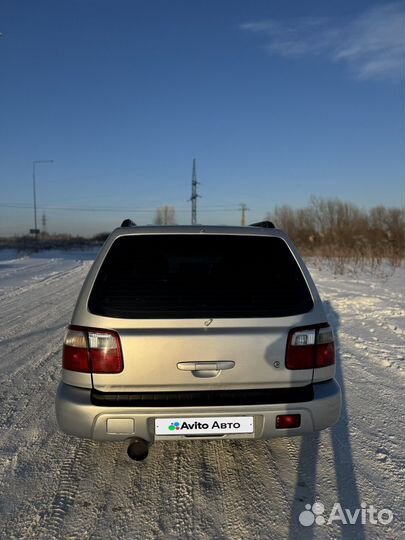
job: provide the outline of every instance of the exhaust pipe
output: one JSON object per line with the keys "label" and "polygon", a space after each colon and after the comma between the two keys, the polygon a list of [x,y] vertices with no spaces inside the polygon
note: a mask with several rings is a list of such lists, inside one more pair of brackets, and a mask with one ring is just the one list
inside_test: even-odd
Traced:
{"label": "exhaust pipe", "polygon": [[133,460],[138,461],[142,461],[147,458],[149,450],[149,444],[146,440],[139,438],[135,438],[130,441],[127,451],[129,457]]}

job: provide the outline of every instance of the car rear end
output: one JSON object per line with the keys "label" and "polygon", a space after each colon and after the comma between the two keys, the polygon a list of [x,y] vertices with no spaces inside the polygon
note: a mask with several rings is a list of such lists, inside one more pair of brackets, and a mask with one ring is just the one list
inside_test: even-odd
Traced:
{"label": "car rear end", "polygon": [[64,344],[62,381],[57,392],[56,408],[59,425],[67,434],[98,440],[120,440],[136,438],[146,441],[193,438],[267,438],[305,434],[328,427],[338,419],[340,411],[340,389],[335,380],[335,357],[333,331],[327,322],[317,290],[299,254],[284,233],[276,229],[211,227],[133,227],[117,229],[109,238],[97,258],[82,288]]}

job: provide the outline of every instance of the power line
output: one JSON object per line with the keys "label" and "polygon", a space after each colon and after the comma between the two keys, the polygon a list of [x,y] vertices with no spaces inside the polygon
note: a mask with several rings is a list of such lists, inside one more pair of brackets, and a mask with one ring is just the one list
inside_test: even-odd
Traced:
{"label": "power line", "polygon": [[[136,207],[95,207],[53,206],[41,205],[41,210],[54,211],[85,212],[121,212],[125,211],[130,212],[155,212],[156,208]],[[235,206],[221,207],[213,206],[209,206],[205,207],[200,207],[198,212],[237,212],[239,207]],[[24,203],[0,203],[0,208],[5,208],[26,210],[32,210],[32,206]],[[185,212],[189,209],[185,207],[176,207],[177,211]]]}

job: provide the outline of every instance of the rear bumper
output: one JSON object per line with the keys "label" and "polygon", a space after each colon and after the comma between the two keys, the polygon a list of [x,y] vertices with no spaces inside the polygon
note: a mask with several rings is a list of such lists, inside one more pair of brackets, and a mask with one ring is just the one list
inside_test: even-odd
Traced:
{"label": "rear bumper", "polygon": [[[169,407],[117,407],[94,405],[91,401],[91,389],[78,388],[61,382],[58,388],[56,398],[56,415],[60,429],[69,435],[101,441],[115,441],[138,437],[151,442],[157,439],[177,440],[187,438],[183,436],[155,436],[155,418],[224,416],[224,417],[249,415],[254,417],[254,434],[224,435],[220,438],[244,438],[267,439],[277,437],[303,435],[324,429],[332,425],[339,419],[341,404],[341,392],[338,383],[334,379],[313,385],[314,399],[306,402],[245,405]],[[282,414],[301,414],[301,426],[297,428],[283,429],[276,429],[276,416]],[[193,438],[208,438],[199,436]]]}

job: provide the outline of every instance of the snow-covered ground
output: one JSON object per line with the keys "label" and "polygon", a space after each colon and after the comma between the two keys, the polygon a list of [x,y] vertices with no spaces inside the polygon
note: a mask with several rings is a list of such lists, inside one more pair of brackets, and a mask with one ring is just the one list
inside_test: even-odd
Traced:
{"label": "snow-covered ground", "polygon": [[[385,277],[368,274],[333,276],[327,269],[311,268],[338,337],[338,376],[344,393],[344,406],[341,421],[331,429],[309,437],[269,441],[195,441],[158,443],[152,446],[148,460],[140,464],[127,460],[125,443],[104,444],[71,438],[58,431],[54,414],[54,396],[60,373],[61,345],[64,326],[68,323],[77,294],[91,263],[92,253],[46,254],[16,258],[9,252],[0,257],[0,538],[9,539],[176,539],[294,539],[301,540],[334,538],[399,540],[405,537],[405,415],[404,384],[405,380],[404,267]],[[323,517],[327,518],[335,503],[354,512],[362,502],[379,510],[386,508],[393,512],[395,518],[387,525],[357,522],[351,525],[338,522],[302,526],[297,519],[306,506],[316,500],[325,506]]]}

